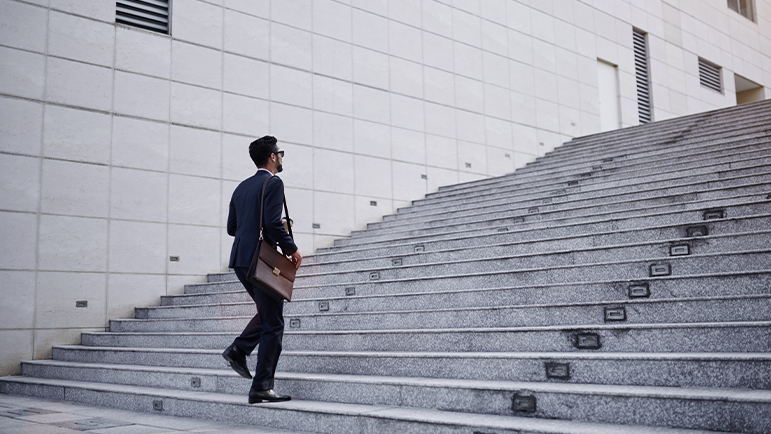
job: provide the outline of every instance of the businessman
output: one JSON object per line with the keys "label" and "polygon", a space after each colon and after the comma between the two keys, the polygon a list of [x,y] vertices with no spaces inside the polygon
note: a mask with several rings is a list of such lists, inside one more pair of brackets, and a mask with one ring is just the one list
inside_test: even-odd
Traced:
{"label": "businessman", "polygon": [[235,190],[230,201],[227,228],[228,234],[235,237],[231,252],[229,265],[256,304],[257,312],[238,338],[224,351],[223,356],[237,373],[246,378],[252,378],[246,363],[246,358],[259,344],[256,369],[249,395],[249,403],[288,401],[291,397],[278,395],[273,389],[275,372],[281,350],[284,327],[283,310],[283,300],[277,300],[266,294],[260,286],[253,285],[247,278],[248,270],[260,237],[260,213],[264,211],[263,235],[265,242],[273,246],[279,245],[283,253],[290,256],[298,269],[303,258],[293,240],[284,228],[281,217],[284,194],[283,182],[278,176],[271,179],[265,188],[264,210],[260,207],[260,195],[265,180],[282,171],[283,150],[279,150],[276,137],[264,136],[249,144],[249,154],[258,169],[255,175],[241,182]]}

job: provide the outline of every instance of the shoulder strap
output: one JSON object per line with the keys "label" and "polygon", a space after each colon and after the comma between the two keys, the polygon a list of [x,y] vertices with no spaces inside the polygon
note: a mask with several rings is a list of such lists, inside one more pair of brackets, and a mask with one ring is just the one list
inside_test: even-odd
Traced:
{"label": "shoulder strap", "polygon": [[[278,176],[273,175],[264,181],[261,191],[260,200],[260,217],[259,230],[260,236],[259,240],[262,241],[263,239],[263,232],[262,234],[263,226],[264,204],[264,196],[267,184],[273,178]],[[284,208],[287,220],[289,223],[289,215],[285,195],[283,201]],[[291,224],[288,223],[287,225],[290,237],[293,239]]]}

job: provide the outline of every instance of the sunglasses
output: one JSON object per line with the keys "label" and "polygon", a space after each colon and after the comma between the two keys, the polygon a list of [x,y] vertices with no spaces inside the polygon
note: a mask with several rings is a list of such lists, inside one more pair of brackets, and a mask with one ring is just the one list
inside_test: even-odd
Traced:
{"label": "sunglasses", "polygon": [[274,154],[279,155],[283,158],[285,150],[284,152],[284,150],[281,150],[274,152]]}

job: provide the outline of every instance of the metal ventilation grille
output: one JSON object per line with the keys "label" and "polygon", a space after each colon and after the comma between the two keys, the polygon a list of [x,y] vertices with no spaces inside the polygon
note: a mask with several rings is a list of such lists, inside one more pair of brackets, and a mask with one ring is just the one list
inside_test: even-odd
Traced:
{"label": "metal ventilation grille", "polygon": [[720,67],[709,62],[699,57],[699,73],[701,85],[718,92],[722,92],[722,82],[721,78]]}
{"label": "metal ventilation grille", "polygon": [[167,34],[169,33],[169,1],[157,0],[117,0],[116,11],[116,22],[119,23]]}
{"label": "metal ventilation grille", "polygon": [[644,124],[652,121],[652,101],[650,89],[650,72],[648,60],[647,39],[645,33],[633,28],[633,41],[635,61],[639,123]]}

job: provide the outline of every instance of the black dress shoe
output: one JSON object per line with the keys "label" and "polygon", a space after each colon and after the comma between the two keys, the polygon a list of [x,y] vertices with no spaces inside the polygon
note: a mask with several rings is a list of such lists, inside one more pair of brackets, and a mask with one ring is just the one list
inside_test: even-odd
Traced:
{"label": "black dress shoe", "polygon": [[230,365],[233,370],[243,377],[248,379],[252,379],[252,376],[246,364],[246,354],[238,347],[234,343],[223,352],[223,357]]}
{"label": "black dress shoe", "polygon": [[249,404],[259,403],[264,401],[271,402],[276,402],[287,401],[291,400],[291,396],[282,396],[277,394],[271,389],[263,391],[258,391],[250,390],[249,395]]}

